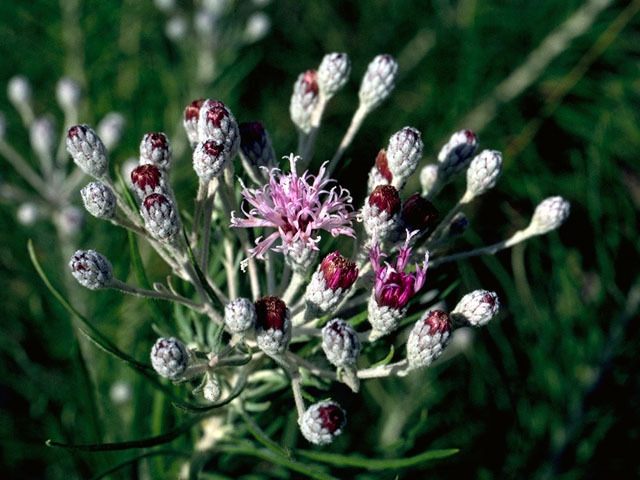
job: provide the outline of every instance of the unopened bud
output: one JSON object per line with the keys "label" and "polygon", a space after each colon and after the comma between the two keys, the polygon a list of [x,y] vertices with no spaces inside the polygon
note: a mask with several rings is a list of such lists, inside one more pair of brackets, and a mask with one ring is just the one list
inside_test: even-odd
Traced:
{"label": "unopened bud", "polygon": [[262,122],[257,121],[255,122],[244,122],[239,125],[240,137],[241,135],[240,149],[243,156],[249,162],[252,167],[256,168],[263,167],[272,168],[276,166],[275,154],[270,137]]}
{"label": "unopened bud", "polygon": [[433,310],[428,312],[425,316],[416,322],[409,336],[407,343],[407,358],[411,369],[427,367],[440,356],[450,339],[451,335],[451,322],[447,313],[441,310]]}
{"label": "unopened bud", "polygon": [[391,184],[393,177],[389,169],[387,161],[386,150],[382,148],[377,155],[374,167],[370,170],[368,180],[368,193],[371,194],[376,187],[380,185],[387,185]]}
{"label": "unopened bud", "polygon": [[391,184],[398,189],[401,189],[409,176],[415,172],[422,156],[423,146],[420,133],[417,129],[410,127],[404,127],[403,129],[395,133],[390,139],[388,147],[386,151],[386,159],[389,170],[392,176]]}
{"label": "unopened bud", "polygon": [[478,140],[475,134],[469,130],[462,130],[454,133],[446,144],[442,148],[439,153],[438,158],[440,172],[443,178],[447,179],[454,175],[463,171],[469,164],[478,146]]}
{"label": "unopened bud", "polygon": [[54,220],[60,230],[64,235],[71,236],[77,235],[81,230],[84,223],[84,215],[83,210],[73,205],[67,205],[60,211],[56,213]]}
{"label": "unopened bud", "polygon": [[227,326],[232,333],[243,333],[255,326],[257,317],[255,306],[248,298],[238,298],[226,304],[224,319]]}
{"label": "unopened bud", "polygon": [[38,156],[47,158],[51,156],[56,145],[56,133],[53,118],[47,115],[36,119],[31,123],[29,130],[31,147]]}
{"label": "unopened bud", "polygon": [[110,151],[117,146],[122,138],[125,125],[125,120],[123,115],[117,112],[109,112],[102,118],[97,127],[97,131],[99,136],[102,140],[107,150]]}
{"label": "unopened bud", "polygon": [[422,195],[428,195],[437,182],[438,174],[438,166],[434,164],[424,166],[420,173],[420,182],[422,189]]}
{"label": "unopened bud", "polygon": [[107,288],[111,285],[113,278],[113,271],[112,266],[108,259],[101,254],[93,250],[84,251],[79,250],[74,253],[69,263],[69,266],[74,277],[81,285],[92,290]]}
{"label": "unopened bud", "polygon": [[199,140],[212,140],[219,144],[223,145],[227,154],[230,159],[234,157],[238,151],[240,143],[240,135],[237,122],[233,114],[220,100],[204,100],[199,112],[198,127]]}
{"label": "unopened bud", "polygon": [[155,193],[145,197],[142,204],[141,213],[144,220],[146,229],[156,240],[171,241],[176,238],[180,230],[180,224],[175,207],[170,199],[161,194]]}
{"label": "unopened bud", "polygon": [[7,86],[7,95],[11,103],[19,110],[24,106],[30,105],[32,97],[32,91],[30,83],[26,77],[18,74],[10,79]]}
{"label": "unopened bud", "polygon": [[373,110],[389,96],[394,87],[398,66],[395,60],[389,55],[377,55],[369,65],[362,81],[359,92],[359,96],[360,104],[369,111]]}
{"label": "unopened bud", "polygon": [[193,101],[185,108],[183,122],[184,127],[189,141],[192,147],[193,147],[200,141],[198,131],[198,122],[200,110],[205,100],[203,99],[199,99]]}
{"label": "unopened bud", "polygon": [[207,375],[207,379],[202,391],[204,397],[207,401],[212,402],[216,402],[220,399],[221,395],[221,390],[220,385],[214,375]]}
{"label": "unopened bud", "polygon": [[424,231],[430,229],[433,225],[438,216],[438,211],[430,201],[416,193],[407,199],[404,203],[402,209],[401,217],[404,223],[405,227],[412,231],[415,230]]}
{"label": "unopened bud", "polygon": [[499,151],[491,150],[484,150],[472,160],[467,171],[467,196],[471,198],[478,196],[484,193],[495,186],[502,170],[502,155]]}
{"label": "unopened bud", "polygon": [[298,273],[305,276],[315,264],[318,257],[318,251],[305,242],[297,241],[285,251],[285,261],[294,273]]}
{"label": "unopened bud", "polygon": [[475,290],[462,298],[451,313],[451,318],[456,325],[480,327],[486,324],[498,313],[500,304],[496,293],[485,290]]}
{"label": "unopened bud", "polygon": [[323,401],[312,405],[306,410],[303,416],[300,420],[300,428],[303,435],[309,442],[318,445],[324,445],[332,443],[335,437],[341,434],[346,423],[346,417],[345,413],[337,403],[332,401]]}
{"label": "unopened bud", "polygon": [[346,293],[355,282],[358,276],[358,270],[355,263],[348,260],[337,251],[328,255],[322,262],[317,271],[313,274],[305,292],[306,310],[306,315],[310,318],[316,318],[332,311],[344,297]]}
{"label": "unopened bud", "polygon": [[172,150],[167,137],[164,133],[148,133],[144,135],[140,145],[140,165],[149,164],[153,165],[166,172],[169,170],[172,160]]}
{"label": "unopened bud", "polygon": [[130,172],[130,177],[135,195],[141,201],[146,197],[154,193],[167,193],[167,187],[163,172],[156,166],[152,164],[144,164],[136,167]]}
{"label": "unopened bud", "polygon": [[18,222],[22,225],[28,227],[33,226],[36,222],[40,216],[41,212],[37,205],[31,202],[27,202],[20,204],[17,210],[16,215]]}
{"label": "unopened bud", "polygon": [[291,329],[290,312],[284,301],[277,297],[273,296],[266,296],[255,302],[255,308],[257,317],[256,334],[256,340],[258,347],[268,355],[275,356],[282,354],[287,348],[291,339]]}
{"label": "unopened bud", "polygon": [[332,53],[324,56],[317,72],[317,80],[320,91],[328,98],[332,96],[345,85],[348,80],[351,68],[351,63],[347,54],[343,53]]}
{"label": "unopened bud", "polygon": [[396,231],[399,224],[400,218],[399,214],[401,207],[401,201],[396,188],[390,185],[379,185],[371,193],[362,210],[361,216],[365,230],[369,237],[375,237],[380,242],[386,240],[392,233]]}
{"label": "unopened bud", "polygon": [[162,377],[172,380],[179,380],[185,372],[189,364],[190,355],[185,345],[178,339],[172,337],[170,338],[159,338],[152,348],[150,357],[153,368]]}
{"label": "unopened bud", "polygon": [[372,327],[372,333],[370,337],[371,341],[378,339],[391,333],[397,328],[407,311],[407,307],[398,305],[399,309],[394,305],[382,305],[378,303],[374,291],[368,301],[368,320]]}
{"label": "unopened bud", "polygon": [[339,368],[353,366],[356,364],[358,356],[360,352],[360,342],[356,332],[350,324],[340,319],[332,319],[322,330],[322,347],[325,354],[330,363]]}
{"label": "unopened bud", "polygon": [[268,15],[262,12],[255,12],[248,17],[243,36],[247,43],[251,43],[256,42],[264,38],[271,28],[271,21]]}
{"label": "unopened bud", "polygon": [[542,235],[558,228],[565,222],[569,215],[570,211],[570,203],[558,195],[544,200],[536,207],[530,224],[527,230],[537,235]]}
{"label": "unopened bud", "polygon": [[110,188],[102,183],[98,182],[92,182],[81,189],[81,194],[86,210],[95,217],[103,219],[110,219],[114,217],[116,208],[116,199]]}
{"label": "unopened bud", "polygon": [[56,97],[59,105],[64,112],[78,110],[82,95],[82,88],[78,82],[68,77],[63,77],[57,82],[56,89]]}
{"label": "unopened bud", "polygon": [[319,86],[317,80],[317,74],[315,70],[309,70],[299,75],[294,85],[290,103],[290,115],[293,122],[302,132],[309,133],[311,129],[311,118],[318,101]]}
{"label": "unopened bud", "polygon": [[230,159],[229,154],[222,143],[209,139],[198,144],[193,153],[193,167],[198,177],[205,181],[209,181],[218,176],[223,172]]}
{"label": "unopened bud", "polygon": [[86,174],[98,179],[102,179],[108,175],[108,158],[106,148],[96,132],[87,125],[82,124],[73,126],[68,130],[66,142],[66,147],[77,166],[83,170]]}

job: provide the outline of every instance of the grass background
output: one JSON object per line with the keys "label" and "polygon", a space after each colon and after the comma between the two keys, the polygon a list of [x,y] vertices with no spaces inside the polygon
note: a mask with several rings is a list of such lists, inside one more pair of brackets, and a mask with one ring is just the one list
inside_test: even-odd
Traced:
{"label": "grass background", "polygon": [[[500,105],[479,132],[482,147],[504,151],[505,169],[496,189],[475,202],[467,211],[473,227],[458,248],[497,240],[525,225],[537,201],[558,193],[572,202],[572,215],[561,230],[490,258],[480,258],[441,269],[436,275],[459,283],[450,301],[477,287],[497,290],[503,302],[502,315],[478,333],[461,355],[403,379],[370,380],[359,397],[333,391],[349,412],[349,429],[329,450],[374,458],[407,457],[432,448],[460,448],[460,452],[447,460],[399,470],[332,469],[334,475],[358,478],[517,478],[600,478],[606,474],[627,478],[640,476],[640,466],[626,451],[639,441],[640,387],[636,356],[638,346],[640,161],[640,2],[614,2],[598,15],[590,29],[566,46],[522,93]],[[353,63],[352,81],[328,108],[315,159],[330,157],[356,108],[358,80],[375,54],[390,53],[400,60],[400,77],[392,97],[366,121],[337,176],[358,200],[363,195],[366,171],[391,134],[406,124],[422,130],[427,161],[431,161],[444,140],[511,74],[544,39],[586,2],[470,0],[317,2],[275,1],[265,7],[273,25],[265,40],[222,56],[219,77],[208,85],[196,81],[194,50],[169,42],[164,33],[165,16],[149,2],[120,1],[0,2],[0,86],[20,72],[33,82],[37,113],[58,112],[53,93],[59,76],[70,73],[84,82],[88,98],[81,120],[94,123],[111,109],[124,113],[128,123],[123,142],[111,155],[115,164],[135,154],[143,133],[162,129],[178,142],[180,110],[192,98],[207,96],[225,100],[240,121],[260,119],[267,125],[279,155],[295,149],[296,137],[287,113],[291,86],[299,72],[316,66],[325,52],[348,51]],[[72,442],[121,441],[164,432],[176,420],[169,403],[123,366],[87,345],[80,347],[70,319],[44,287],[28,259],[26,241],[31,237],[50,277],[82,311],[124,350],[144,360],[154,336],[149,323],[158,320],[147,304],[109,292],[91,294],[64,280],[64,256],[47,221],[25,229],[15,221],[16,204],[0,207],[0,256],[3,328],[0,338],[0,463],[8,478],[86,478],[132,456],[132,452],[91,454],[50,449],[43,445],[47,437]],[[94,248],[110,257],[120,278],[130,271],[126,235],[91,218],[76,242],[78,248]],[[254,458],[219,453],[206,468],[236,478],[298,478],[288,470]],[[280,443],[295,446],[288,403],[255,417]],[[122,472],[112,478],[174,478],[178,461],[168,456]],[[33,158],[18,118],[2,93],[0,107],[8,119],[8,139],[25,155]],[[180,198],[190,198],[196,186],[185,155],[174,176]],[[108,392],[117,380],[131,384],[135,400],[116,406]],[[436,200],[441,211],[452,205],[463,187],[460,183]],[[81,44],[69,45],[68,17],[76,15]],[[250,6],[241,2],[225,24],[231,27],[244,19]],[[2,182],[22,184],[5,162],[1,162]],[[170,444],[175,451],[188,448],[192,440],[188,435]],[[167,273],[150,258],[151,275]],[[90,350],[89,365],[82,362],[79,348]],[[172,311],[160,304],[167,319]]]}

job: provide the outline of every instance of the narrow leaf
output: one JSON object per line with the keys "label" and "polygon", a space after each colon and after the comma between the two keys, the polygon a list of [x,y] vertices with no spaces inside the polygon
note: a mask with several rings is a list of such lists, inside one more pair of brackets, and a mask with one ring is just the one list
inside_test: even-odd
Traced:
{"label": "narrow leaf", "polygon": [[297,454],[309,459],[333,465],[337,467],[349,467],[364,468],[370,470],[378,470],[413,467],[431,461],[448,457],[457,453],[460,449],[441,449],[427,451],[412,457],[389,459],[372,459],[360,456],[352,455],[351,456],[319,451],[303,450],[296,450]]}
{"label": "narrow leaf", "polygon": [[395,351],[395,349],[393,345],[391,345],[388,354],[381,360],[371,366],[371,368],[386,365],[391,361],[394,355]]}
{"label": "narrow leaf", "polygon": [[134,465],[144,458],[163,455],[170,456],[175,456],[190,457],[190,452],[174,450],[165,449],[161,449],[141,454],[122,462],[91,478],[91,480],[99,480],[128,466]]}

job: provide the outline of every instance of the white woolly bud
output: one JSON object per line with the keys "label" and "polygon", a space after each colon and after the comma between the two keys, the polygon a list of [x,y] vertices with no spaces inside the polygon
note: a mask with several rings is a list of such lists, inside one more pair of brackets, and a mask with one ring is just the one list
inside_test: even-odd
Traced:
{"label": "white woolly bud", "polygon": [[380,243],[392,238],[399,228],[401,224],[401,217],[399,212],[391,216],[387,211],[381,211],[377,205],[372,205],[368,202],[365,202],[360,215],[366,233],[369,238],[375,238]]}
{"label": "white woolly bud", "polygon": [[255,12],[248,17],[243,36],[247,43],[253,43],[262,40],[268,33],[271,27],[271,21],[268,15],[263,12]]}
{"label": "white woolly bud", "polygon": [[32,91],[30,83],[26,77],[18,74],[10,79],[7,86],[7,95],[11,103],[20,111],[25,106],[29,106],[32,98]]}
{"label": "white woolly bud", "polygon": [[179,41],[185,38],[188,31],[188,25],[186,19],[182,16],[178,15],[174,15],[168,19],[165,25],[165,33],[167,37],[171,40],[175,42]]}
{"label": "white woolly bud", "polygon": [[293,122],[302,132],[309,133],[311,129],[311,118],[318,101],[319,86],[317,80],[317,72],[314,70],[309,70],[300,74],[294,84],[293,91],[290,102],[290,115]]}
{"label": "white woolly bud", "polygon": [[534,234],[539,235],[547,233],[560,227],[565,222],[569,215],[570,211],[570,203],[558,195],[544,200],[536,207],[530,224],[527,230]]}
{"label": "white woolly bud", "polygon": [[152,365],[155,371],[162,377],[172,380],[179,380],[187,369],[190,359],[190,355],[185,345],[178,339],[172,337],[170,338],[159,338],[152,348],[150,356]]}
{"label": "white woolly bud", "polygon": [[420,175],[420,181],[423,195],[428,195],[437,182],[438,174],[438,165],[434,164],[429,164],[422,168]]}
{"label": "white woolly bud", "polygon": [[335,438],[341,434],[346,423],[346,417],[345,413],[337,403],[332,401],[323,401],[311,405],[305,412],[301,419],[299,419],[301,432],[306,439],[311,443],[318,445],[323,445],[330,444]]}
{"label": "white woolly bud", "polygon": [[224,321],[227,326],[232,333],[243,333],[255,326],[256,322],[257,316],[254,304],[248,298],[237,298],[230,302],[225,307]]}
{"label": "white woolly bud", "polygon": [[121,175],[127,186],[131,188],[133,186],[132,182],[131,177],[132,172],[139,166],[138,162],[138,158],[130,157],[123,162],[120,168]]}
{"label": "white woolly bud", "polygon": [[340,319],[332,319],[322,330],[322,347],[325,354],[330,363],[337,367],[346,367],[355,365],[359,354],[361,345],[356,332],[350,324]]}
{"label": "white woolly bud", "polygon": [[219,383],[213,375],[208,375],[207,379],[202,391],[204,397],[207,401],[212,402],[216,402],[220,399],[221,395],[221,389]]}
{"label": "white woolly bud", "polygon": [[102,118],[97,127],[97,131],[99,136],[102,140],[107,150],[109,151],[115,148],[119,143],[123,135],[125,124],[125,120],[123,115],[117,112],[109,112]]}
{"label": "white woolly bud", "polygon": [[396,309],[389,306],[379,306],[373,292],[368,301],[368,320],[372,327],[372,332],[370,336],[370,340],[373,341],[389,334],[397,328],[400,322],[405,316],[407,311],[407,307],[400,309]]}
{"label": "white woolly bud", "polygon": [[500,303],[496,293],[480,289],[466,294],[458,303],[451,313],[451,318],[456,325],[467,325],[477,327],[487,324],[499,312]]}
{"label": "white woolly bud", "polygon": [[37,205],[31,202],[25,202],[20,205],[17,210],[16,215],[18,222],[22,225],[28,227],[33,226],[36,222],[40,216],[40,211]]}
{"label": "white woolly bud", "polygon": [[107,288],[111,285],[113,278],[113,271],[112,266],[108,259],[101,254],[93,250],[84,251],[79,250],[74,253],[69,263],[69,266],[74,277],[81,285],[92,290]]}
{"label": "white woolly bud", "polygon": [[84,223],[84,213],[82,209],[72,205],[68,205],[58,212],[54,218],[55,223],[57,224],[63,234],[70,236],[77,235],[81,230]]}
{"label": "white woolly bud", "polygon": [[499,151],[491,150],[484,150],[472,160],[467,171],[467,189],[466,196],[472,198],[480,195],[484,193],[495,186],[502,170],[502,155]]}
{"label": "white woolly bud", "polygon": [[408,177],[414,173],[422,156],[423,146],[420,133],[417,129],[410,127],[405,127],[391,136],[386,153],[387,166],[392,176],[391,184],[399,190],[403,187]]}
{"label": "white woolly bud", "polygon": [[68,77],[63,77],[57,82],[56,89],[56,97],[59,104],[63,111],[74,111],[78,109],[82,96],[82,88],[78,82]]}
{"label": "white woolly bud", "polygon": [[103,219],[110,219],[114,217],[116,208],[116,199],[110,188],[102,183],[98,182],[92,182],[81,189],[81,194],[85,208],[89,213],[95,217]]}
{"label": "white woolly bud", "polygon": [[222,144],[230,159],[231,159],[237,154],[240,143],[240,134],[238,125],[234,116],[230,110],[220,101],[208,99],[204,101],[199,111],[198,126],[198,134],[200,141],[208,140],[212,140],[219,144]]}
{"label": "white woolly bud", "polygon": [[172,161],[172,150],[167,136],[163,133],[148,133],[144,135],[140,145],[140,165],[149,164],[154,165],[163,171],[167,172],[170,168]]}
{"label": "white woolly bud", "polygon": [[219,176],[224,170],[230,159],[229,152],[225,149],[223,144],[212,139],[208,139],[198,144],[193,153],[193,167],[198,177],[204,181],[209,181]]}
{"label": "white woolly bud", "polygon": [[141,214],[145,222],[145,227],[154,238],[163,241],[174,241],[178,235],[181,228],[174,204],[170,199],[163,195],[158,193],[154,193],[146,197],[142,203]]}
{"label": "white woolly bud", "polygon": [[478,141],[476,136],[471,130],[462,130],[454,133],[446,144],[442,148],[439,153],[438,158],[440,174],[446,180],[452,176],[463,171],[469,164],[478,146]]}
{"label": "white woolly bud", "polygon": [[345,85],[349,77],[351,69],[351,63],[347,53],[332,53],[324,56],[317,72],[317,82],[320,90],[326,98],[330,98]]}
{"label": "white woolly bud", "polygon": [[95,131],[85,124],[72,126],[67,132],[66,147],[78,167],[82,169],[86,174],[98,179],[102,179],[108,175],[108,158],[106,149],[103,143]]}
{"label": "white woolly bud", "polygon": [[38,156],[47,158],[51,157],[57,142],[54,122],[52,118],[48,115],[36,119],[32,122],[29,128],[30,142],[33,150]]}
{"label": "white woolly bud", "polygon": [[371,61],[363,78],[359,92],[359,96],[360,104],[369,111],[373,110],[389,96],[394,87],[395,80],[397,75],[398,66],[395,60],[389,55],[378,55]]}
{"label": "white woolly bud", "polygon": [[407,359],[411,369],[427,367],[440,356],[451,337],[451,322],[446,312],[439,310],[434,310],[429,312],[419,320],[415,324],[409,336],[407,343]]}

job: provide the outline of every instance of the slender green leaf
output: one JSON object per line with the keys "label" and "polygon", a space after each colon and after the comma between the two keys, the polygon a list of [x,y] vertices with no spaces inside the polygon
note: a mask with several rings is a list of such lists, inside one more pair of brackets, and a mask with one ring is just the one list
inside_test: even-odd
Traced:
{"label": "slender green leaf", "polygon": [[248,429],[255,439],[281,458],[291,458],[289,450],[285,449],[269,438],[267,434],[249,417],[243,409],[239,409],[241,414],[246,423]]}
{"label": "slender green leaf", "polygon": [[372,365],[371,368],[386,365],[391,362],[395,352],[395,349],[393,345],[391,345],[388,354],[381,360]]}
{"label": "slender green leaf", "polygon": [[116,180],[120,187],[121,191],[125,198],[130,208],[136,213],[139,209],[139,208],[132,196],[123,179],[117,167],[114,171],[116,178]]}
{"label": "slender green leaf", "polygon": [[441,449],[427,451],[412,457],[389,459],[372,459],[360,456],[352,455],[344,455],[319,451],[303,450],[296,450],[296,454],[315,461],[326,463],[339,467],[349,467],[364,468],[370,470],[378,470],[413,467],[431,461],[448,457],[457,453],[460,449]]}
{"label": "slender green leaf", "polygon": [[185,229],[183,227],[183,233],[188,254],[190,261],[196,272],[198,277],[206,292],[215,306],[222,311],[224,310],[224,307],[219,300],[209,284],[205,276],[199,266],[196,260],[192,250],[189,244],[188,237]]}
{"label": "slender green leaf", "polygon": [[162,449],[141,454],[119,463],[105,471],[92,477],[91,480],[99,480],[128,466],[137,464],[142,459],[161,455],[165,456],[175,456],[190,457],[190,452],[174,450],[166,449]]}
{"label": "slender green leaf", "polygon": [[240,395],[244,389],[247,380],[248,372],[245,371],[239,378],[233,390],[225,399],[203,406],[193,406],[182,402],[178,403],[174,403],[174,406],[182,410],[190,412],[207,412],[211,410],[219,408],[228,404]]}

